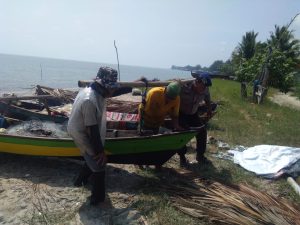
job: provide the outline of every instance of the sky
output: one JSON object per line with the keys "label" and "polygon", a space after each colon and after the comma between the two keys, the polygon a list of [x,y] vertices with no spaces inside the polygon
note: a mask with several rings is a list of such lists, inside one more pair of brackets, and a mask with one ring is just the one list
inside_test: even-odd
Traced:
{"label": "sky", "polygon": [[[173,0],[38,0],[0,0],[0,53],[75,60],[117,64],[116,50],[114,46],[114,39],[116,43],[120,64],[161,68],[169,68],[173,65],[181,66],[192,65],[210,66],[215,60],[225,60],[229,59],[233,50],[241,41],[244,34],[249,31],[258,32],[257,41],[266,41],[276,24],[280,26],[288,24],[295,15],[300,12],[300,0]],[[300,39],[300,14],[291,25],[296,38]]]}

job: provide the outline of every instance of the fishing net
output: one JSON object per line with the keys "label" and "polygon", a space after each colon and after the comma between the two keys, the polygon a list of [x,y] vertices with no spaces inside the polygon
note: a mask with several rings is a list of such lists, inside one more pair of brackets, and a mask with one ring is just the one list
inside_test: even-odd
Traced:
{"label": "fishing net", "polygon": [[67,124],[66,123],[62,124],[58,124],[53,122],[42,122],[41,120],[37,119],[31,119],[31,120],[23,122],[19,124],[12,126],[8,127],[6,131],[7,134],[24,136],[39,137],[44,137],[63,138],[68,138],[67,130],[66,128]]}

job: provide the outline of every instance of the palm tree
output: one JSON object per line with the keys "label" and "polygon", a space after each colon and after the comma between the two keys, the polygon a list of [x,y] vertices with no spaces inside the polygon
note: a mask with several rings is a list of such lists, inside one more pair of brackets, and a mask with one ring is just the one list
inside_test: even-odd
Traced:
{"label": "palm tree", "polygon": [[295,62],[297,62],[300,55],[300,41],[294,38],[293,31],[289,31],[287,26],[284,26],[280,27],[276,25],[275,26],[275,31],[271,33],[270,39],[268,40],[268,44],[272,47],[279,50],[280,52],[285,53],[285,55],[289,58],[290,58]]}
{"label": "palm tree", "polygon": [[244,58],[247,60],[251,59],[254,56],[256,47],[256,38],[258,34],[253,31],[249,32],[245,32],[247,33],[242,37],[242,41],[243,42],[239,43],[239,50],[243,58]]}

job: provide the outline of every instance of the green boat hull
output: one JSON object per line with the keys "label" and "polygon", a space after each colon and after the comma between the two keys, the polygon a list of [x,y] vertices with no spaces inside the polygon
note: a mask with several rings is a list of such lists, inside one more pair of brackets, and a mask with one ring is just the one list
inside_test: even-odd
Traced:
{"label": "green boat hull", "polygon": [[[163,164],[165,162],[175,154],[178,150],[182,148],[196,135],[196,131],[187,131],[183,132],[176,132],[169,134],[162,134],[147,136],[141,136],[122,138],[106,138],[105,151],[108,157],[108,161],[111,163],[130,164],[151,165]],[[0,152],[16,154],[42,156],[69,157],[75,157],[80,156],[79,150],[71,139],[59,139],[53,138],[31,137],[19,136],[0,134]]]}

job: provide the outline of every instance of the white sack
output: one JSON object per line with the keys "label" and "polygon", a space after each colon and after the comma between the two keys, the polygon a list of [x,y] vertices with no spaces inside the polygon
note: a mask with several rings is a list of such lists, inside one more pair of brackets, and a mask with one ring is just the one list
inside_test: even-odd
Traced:
{"label": "white sack", "polygon": [[257,146],[251,147],[242,152],[231,150],[229,152],[234,154],[234,163],[238,164],[247,170],[251,171],[259,175],[277,174],[281,170],[292,165],[300,159],[300,148],[292,147],[281,146],[269,145],[259,145]]}

